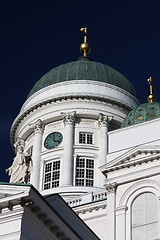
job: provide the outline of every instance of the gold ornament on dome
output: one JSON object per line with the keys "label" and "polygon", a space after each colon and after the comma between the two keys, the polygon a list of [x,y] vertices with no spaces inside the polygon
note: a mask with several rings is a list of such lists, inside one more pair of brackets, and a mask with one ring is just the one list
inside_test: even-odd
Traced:
{"label": "gold ornament on dome", "polygon": [[80,50],[84,57],[87,57],[87,54],[89,54],[91,50],[90,46],[88,42],[89,38],[88,37],[88,28],[81,28],[80,30],[84,35],[84,41],[80,46]]}
{"label": "gold ornament on dome", "polygon": [[153,94],[153,90],[152,77],[149,77],[147,80],[148,84],[149,82],[150,89],[150,93],[147,99],[148,99],[149,103],[150,101],[151,103],[156,101],[156,98]]}

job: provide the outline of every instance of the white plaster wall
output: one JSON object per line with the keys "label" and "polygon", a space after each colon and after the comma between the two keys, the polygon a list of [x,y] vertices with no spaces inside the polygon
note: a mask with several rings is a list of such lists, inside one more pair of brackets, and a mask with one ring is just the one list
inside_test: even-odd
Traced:
{"label": "white plaster wall", "polygon": [[[107,209],[105,208],[98,208],[99,204],[97,202],[97,209],[95,203],[90,203],[90,205],[87,204],[82,207],[73,208],[75,212],[81,212],[78,214],[81,219],[91,228],[93,232],[95,232],[98,237],[102,240],[106,240],[107,238],[107,220],[106,222]],[[94,206],[96,208],[91,208]],[[89,207],[90,206],[90,209]]]}
{"label": "white plaster wall", "polygon": [[0,221],[0,239],[3,240],[16,240],[20,239],[21,231],[21,219],[13,220],[12,217],[8,217],[8,219],[5,223]]}
{"label": "white plaster wall", "polygon": [[146,176],[149,177],[153,175],[158,175],[160,172],[160,160],[155,160],[153,161],[149,161],[151,162],[137,164],[136,166],[126,167],[128,168],[122,168],[116,171],[110,172],[107,174],[108,178],[108,182],[114,182],[112,181],[119,183],[119,184],[131,181],[133,180],[146,178]]}
{"label": "white plaster wall", "polygon": [[143,238],[147,240],[154,239],[158,239],[159,236],[158,231],[159,228],[158,223],[158,203],[157,198],[153,193],[147,192],[138,196],[133,202],[131,210],[131,216],[132,220],[131,222],[132,240],[140,240]]}
{"label": "white plaster wall", "polygon": [[[160,188],[159,181],[160,179],[158,175],[158,178],[154,177],[147,178],[140,181],[131,182],[123,186],[118,186],[116,197],[117,195],[117,211],[116,209],[117,217],[117,224],[116,231],[117,233],[116,240],[119,240],[118,233],[123,232],[126,234],[121,238],[119,239],[125,240],[131,239],[131,210],[132,202],[133,202],[135,198],[144,193],[145,193],[149,192],[154,194],[157,200],[157,204],[158,208],[153,210],[154,211],[158,212],[158,218],[159,222],[158,224],[160,227],[160,218],[159,214],[160,208],[159,198],[160,194]],[[142,239],[148,240],[149,239],[155,239],[153,238],[146,238],[142,231],[140,231],[137,240]],[[154,236],[156,234],[158,240],[160,238],[160,234],[159,232],[153,233],[155,232],[148,233],[148,237]],[[126,210],[127,211],[122,214],[121,215],[121,220],[120,218],[120,214],[121,208],[125,208]],[[139,207],[137,208],[141,208],[141,204],[139,201]],[[125,226],[122,225],[123,221],[125,222]],[[150,206],[151,210],[153,206]]]}
{"label": "white plaster wall", "polygon": [[146,145],[160,146],[160,135],[158,129],[159,129],[160,119],[156,119],[154,120],[143,123],[120,129],[113,131],[108,133],[109,147],[109,151],[107,157],[107,162],[109,162],[128,151],[132,148],[132,149],[138,147],[136,146],[142,147]]}
{"label": "white plaster wall", "polygon": [[[159,202],[160,196],[160,162],[155,153],[155,158],[153,157],[152,161],[139,163],[130,167],[126,167],[109,172],[107,175],[107,183],[112,183],[116,182],[117,184],[116,192],[115,197],[115,208],[112,208],[113,213],[115,212],[116,223],[114,226],[113,231],[116,232],[116,240],[126,240],[131,239],[131,209],[132,203],[136,197],[144,193],[148,192],[152,193],[156,196],[158,209],[157,207],[156,211],[158,212],[159,228],[160,226],[160,200]],[[138,236],[137,240],[142,239],[147,240],[152,238],[145,238],[143,232],[141,231]],[[156,236],[158,240],[160,237],[160,233],[155,233],[156,235],[152,232],[147,236]],[[107,207],[111,210],[112,203],[109,200],[109,195],[108,197]],[[112,223],[111,218],[107,218],[107,223],[110,227]],[[141,160],[147,159],[148,155],[142,154]],[[135,162],[136,158],[131,161]],[[139,207],[141,207],[141,203],[139,203]],[[150,154],[154,156],[154,153]],[[151,148],[147,149],[150,150]]]}
{"label": "white plaster wall", "polygon": [[12,210],[10,210],[7,208],[2,209],[2,211],[0,214],[0,239],[5,240],[16,240],[20,239],[21,233],[21,228],[23,213],[23,208],[20,206],[14,206]]}

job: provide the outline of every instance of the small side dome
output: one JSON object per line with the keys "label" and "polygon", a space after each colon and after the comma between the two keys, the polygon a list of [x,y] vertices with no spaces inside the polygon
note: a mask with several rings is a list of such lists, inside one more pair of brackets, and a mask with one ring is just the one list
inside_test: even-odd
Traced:
{"label": "small side dome", "polygon": [[139,105],[137,108],[136,108],[131,111],[127,116],[123,122],[121,126],[121,128],[122,128],[134,125],[148,121],[155,119],[160,117],[160,103],[156,102],[150,102]]}

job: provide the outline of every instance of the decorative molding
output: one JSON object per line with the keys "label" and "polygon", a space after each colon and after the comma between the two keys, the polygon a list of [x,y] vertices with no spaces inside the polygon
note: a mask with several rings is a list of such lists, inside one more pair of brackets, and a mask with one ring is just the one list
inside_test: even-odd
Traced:
{"label": "decorative molding", "polygon": [[36,134],[36,132],[43,133],[44,131],[45,126],[44,125],[41,119],[38,119],[36,122],[29,124],[30,128],[34,130],[35,132]]}
{"label": "decorative molding", "polygon": [[8,193],[8,196],[4,196],[4,197],[5,198],[1,199],[0,208],[2,213],[3,213],[2,209],[8,208],[11,212],[15,206],[20,205],[21,205],[22,202],[22,198],[20,197],[15,198],[17,199],[12,199],[12,194],[9,195]]}
{"label": "decorative molding", "polygon": [[40,221],[42,221],[44,225],[60,239],[62,239],[67,240],[68,238],[65,233],[66,232],[62,231],[56,223],[57,222],[53,222],[51,218],[48,216],[47,215],[43,210],[44,209],[41,209],[36,205],[34,203],[31,205],[26,205],[26,207],[29,207],[32,212],[37,216],[35,217],[38,217]]}
{"label": "decorative molding", "polygon": [[83,150],[81,149],[86,150],[94,150],[98,151],[99,149],[100,148],[94,145],[85,144],[81,144],[77,145],[79,144],[73,146],[74,149],[79,149]]}
{"label": "decorative molding", "polygon": [[55,129],[60,128],[62,127],[62,122],[60,120],[56,120],[58,121],[48,123],[47,125],[46,123],[46,130],[52,128],[50,129],[57,128]]}
{"label": "decorative molding", "polygon": [[154,148],[138,148],[133,150],[133,149],[117,158],[107,164],[103,167],[103,170],[101,167],[101,171],[105,173],[118,170],[124,168],[128,168],[132,166],[135,166],[140,164],[145,163],[156,160],[159,160],[160,158],[160,149],[158,148]]}
{"label": "decorative molding", "polygon": [[116,191],[117,187],[117,183],[115,182],[107,184],[106,183],[105,187],[108,193],[112,193]]}
{"label": "decorative molding", "polygon": [[116,108],[122,109],[127,112],[133,109],[120,102],[115,101],[111,99],[103,98],[99,97],[87,96],[68,96],[66,97],[60,97],[55,99],[55,98],[47,100],[37,104],[36,105],[31,107],[18,115],[13,124],[13,126],[11,130],[11,141],[12,145],[14,143],[14,139],[15,133],[17,129],[23,120],[28,116],[29,116],[39,108],[42,108],[49,105],[54,104],[58,101],[69,100],[75,101],[75,99],[78,100],[87,100],[87,99],[106,104],[114,106]]}
{"label": "decorative molding", "polygon": [[129,204],[128,202],[132,203],[133,199],[134,199],[141,194],[142,194],[146,192],[150,192],[154,194],[158,197],[156,198],[160,198],[160,185],[159,181],[154,180],[150,179],[142,179],[142,180],[135,182],[126,189],[123,193],[122,197],[120,198],[118,206],[121,207],[125,206],[125,205],[129,206]]}
{"label": "decorative molding", "polygon": [[74,112],[66,112],[68,113],[61,112],[62,118],[63,121],[65,125],[68,124],[73,124],[75,121],[76,115],[76,111],[72,111]]}
{"label": "decorative molding", "polygon": [[57,153],[59,154],[48,156],[46,158],[46,155],[44,159],[41,159],[41,163],[45,163],[49,161],[53,161],[60,160],[63,158],[63,154],[61,154]]}
{"label": "decorative molding", "polygon": [[[107,200],[107,193],[106,190],[102,191],[102,192],[97,192],[97,193],[90,192],[91,193],[85,194],[85,197],[83,195],[77,198],[73,198],[73,199],[67,201],[67,203],[71,208],[74,208],[74,207],[80,207],[81,208],[82,207],[83,208],[83,206],[85,206],[84,208],[86,209],[86,206],[88,206],[88,202],[89,204],[92,204],[92,207],[93,207],[94,204],[95,204],[96,201],[96,207],[101,205],[101,202],[102,200]],[[92,208],[90,207],[91,205],[89,207],[89,209]],[[86,210],[90,212],[90,210]],[[103,202],[103,204],[105,203]],[[95,207],[94,207],[95,208]]]}
{"label": "decorative molding", "polygon": [[105,202],[102,203],[101,201],[100,204],[97,204],[97,201],[96,203],[94,202],[88,205],[87,203],[87,205],[83,205],[82,209],[81,206],[77,206],[77,210],[75,206],[74,209],[74,210],[78,215],[83,214],[90,213],[94,211],[99,211],[101,209],[106,209],[107,207],[107,203],[106,201],[108,200],[104,199]]}
{"label": "decorative molding", "polygon": [[93,119],[86,119],[80,118],[80,121],[75,124],[79,125],[81,128],[81,125],[89,125],[94,127],[95,126],[95,122],[97,122]]}
{"label": "decorative molding", "polygon": [[[83,152],[85,151],[81,152],[77,151],[74,153],[74,156],[83,158],[84,157],[93,158],[94,159],[98,158],[98,154],[91,152]],[[75,150],[77,150],[76,148]],[[89,151],[89,148],[88,149]]]}
{"label": "decorative molding", "polygon": [[116,216],[120,215],[125,214],[128,209],[129,208],[125,205],[123,206],[118,207],[114,210],[116,211]]}
{"label": "decorative molding", "polygon": [[108,127],[111,121],[114,117],[115,116],[108,116],[101,113],[99,113],[98,118],[98,126],[100,127],[104,126]]}
{"label": "decorative molding", "polygon": [[[44,150],[41,154],[42,157],[47,154],[46,153],[49,153],[47,155],[50,157],[51,156],[49,155],[54,153],[55,156],[55,154],[58,155],[59,153],[59,152],[63,151],[63,146],[57,146],[57,148],[52,149],[48,150]],[[53,155],[52,156],[53,158]]]}

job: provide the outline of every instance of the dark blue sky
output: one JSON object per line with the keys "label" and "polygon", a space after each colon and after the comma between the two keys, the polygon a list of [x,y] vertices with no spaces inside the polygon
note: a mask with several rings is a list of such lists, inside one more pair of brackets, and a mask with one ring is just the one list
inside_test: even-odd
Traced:
{"label": "dark blue sky", "polygon": [[80,56],[79,47],[83,38],[82,33],[78,30],[86,25],[89,29],[90,42],[92,49],[90,56],[93,60],[104,63],[116,69],[129,79],[136,89],[142,103],[146,101],[149,89],[146,79],[152,75],[156,87],[155,92],[158,101],[159,101],[160,85],[160,10],[159,1],[140,0],[130,1],[117,0],[91,1],[67,0],[48,1],[34,0],[30,1],[10,0],[0,2],[0,28],[1,34],[0,40],[1,92],[0,96],[1,104],[0,131],[0,181],[8,181],[8,177],[5,173],[5,169],[11,165],[14,154],[11,147],[9,139],[9,133],[12,122],[19,112],[20,108],[24,102],[28,93],[39,78],[51,69],[58,65],[75,60]]}

